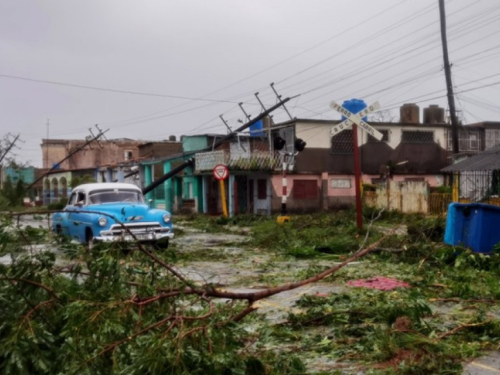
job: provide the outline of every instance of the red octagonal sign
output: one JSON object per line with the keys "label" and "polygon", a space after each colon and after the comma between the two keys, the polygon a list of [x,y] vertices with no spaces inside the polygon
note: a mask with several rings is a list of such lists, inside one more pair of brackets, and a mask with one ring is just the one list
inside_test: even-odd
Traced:
{"label": "red octagonal sign", "polygon": [[227,166],[222,164],[217,164],[213,169],[213,176],[218,180],[224,180],[228,177],[229,173]]}

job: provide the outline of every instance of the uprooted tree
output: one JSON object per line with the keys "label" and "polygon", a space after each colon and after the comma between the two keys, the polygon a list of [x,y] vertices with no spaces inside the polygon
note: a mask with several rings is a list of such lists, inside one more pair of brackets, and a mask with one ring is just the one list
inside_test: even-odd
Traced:
{"label": "uprooted tree", "polygon": [[[0,255],[11,254],[12,264],[0,266],[0,372],[10,374],[234,374],[296,373],[305,370],[298,359],[289,355],[281,356],[271,351],[256,352],[249,344],[249,334],[239,322],[246,317],[250,320],[257,301],[322,279],[333,274],[347,264],[369,253],[380,241],[356,252],[342,263],[304,280],[263,290],[242,293],[223,290],[209,283],[194,282],[188,279],[173,265],[176,256],[174,252],[155,253],[138,243],[137,249],[124,258],[122,250],[119,246],[97,245],[90,251],[57,237],[53,238],[42,229],[25,228],[13,230],[8,220],[3,220],[0,226]],[[51,245],[69,257],[70,263],[63,266],[58,263],[54,251],[39,252],[34,245],[48,237],[52,239]]]}

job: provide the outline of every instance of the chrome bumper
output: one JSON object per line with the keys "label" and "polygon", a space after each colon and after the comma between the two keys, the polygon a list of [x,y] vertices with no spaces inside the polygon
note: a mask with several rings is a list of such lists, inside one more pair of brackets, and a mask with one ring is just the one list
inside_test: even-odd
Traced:
{"label": "chrome bumper", "polygon": [[138,234],[134,233],[135,239],[129,234],[119,235],[114,235],[98,236],[94,237],[94,241],[111,242],[134,242],[137,240],[140,242],[148,242],[161,240],[166,238],[171,239],[175,238],[173,233],[158,233]]}
{"label": "chrome bumper", "polygon": [[143,242],[155,242],[164,239],[171,239],[175,236],[171,231],[171,227],[163,227],[156,223],[138,223],[136,224],[125,224],[125,227],[130,231],[128,231],[122,226],[117,224],[113,225],[110,229],[101,231],[99,236],[94,237],[94,240],[105,242],[132,242],[136,241]]}

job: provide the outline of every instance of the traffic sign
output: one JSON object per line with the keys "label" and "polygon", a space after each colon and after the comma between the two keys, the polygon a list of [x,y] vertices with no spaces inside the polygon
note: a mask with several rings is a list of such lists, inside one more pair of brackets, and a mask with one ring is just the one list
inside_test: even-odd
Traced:
{"label": "traffic sign", "polygon": [[226,179],[228,177],[229,173],[229,171],[226,165],[221,164],[217,164],[213,169],[213,174],[214,178],[221,181]]}
{"label": "traffic sign", "polygon": [[335,135],[341,131],[349,128],[352,124],[356,124],[368,133],[374,137],[378,140],[382,140],[383,134],[362,120],[366,115],[375,111],[380,108],[380,104],[376,102],[356,114],[354,114],[349,111],[332,100],[330,107],[339,112],[347,118],[347,119],[331,128],[330,132],[332,136]]}

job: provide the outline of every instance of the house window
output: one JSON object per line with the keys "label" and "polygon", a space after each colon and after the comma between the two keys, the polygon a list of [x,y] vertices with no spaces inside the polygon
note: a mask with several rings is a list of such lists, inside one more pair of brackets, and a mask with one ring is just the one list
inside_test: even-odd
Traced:
{"label": "house window", "polygon": [[318,198],[318,186],[316,180],[294,180],[293,185],[293,199],[314,199]]}
{"label": "house window", "polygon": [[497,145],[500,144],[500,130],[488,129],[487,128],[485,132],[486,144],[486,149]]}
{"label": "house window", "polygon": [[349,179],[332,179],[331,182],[331,188],[351,188],[351,180]]}
{"label": "house window", "polygon": [[266,179],[258,179],[257,182],[257,198],[260,200],[265,200],[267,197],[267,186]]}
{"label": "house window", "polygon": [[[480,139],[479,132],[477,131],[464,130],[460,130],[458,134],[459,134],[459,151],[479,151],[480,147]],[[453,144],[452,131],[448,129],[447,134],[447,144],[448,150],[453,150]],[[486,134],[486,142],[487,146],[490,140]],[[500,137],[499,138],[498,143],[500,143]],[[499,137],[500,135],[499,131]],[[494,135],[493,138],[494,141]]]}
{"label": "house window", "polygon": [[401,142],[404,143],[433,143],[434,141],[434,132],[430,131],[403,131],[402,134],[402,138]]}
{"label": "house window", "polygon": [[342,131],[335,135],[331,139],[331,154],[353,154],[353,144],[352,129],[348,129]]}
{"label": "house window", "polygon": [[[379,141],[385,142],[389,142],[389,130],[378,130],[383,136],[381,140]],[[368,135],[368,142],[379,142],[376,138],[371,135],[367,133]]]}
{"label": "house window", "polygon": [[124,159],[125,161],[130,160],[131,160],[133,156],[133,152],[130,150],[125,150],[124,153]]}

